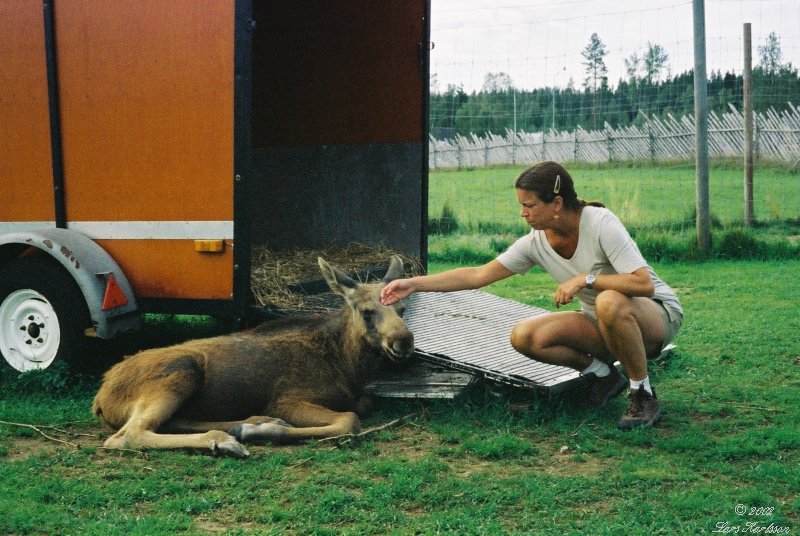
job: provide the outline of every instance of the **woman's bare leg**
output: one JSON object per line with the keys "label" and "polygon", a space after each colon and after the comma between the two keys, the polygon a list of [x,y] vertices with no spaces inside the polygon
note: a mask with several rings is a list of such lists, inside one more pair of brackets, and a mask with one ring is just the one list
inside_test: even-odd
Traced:
{"label": "woman's bare leg", "polygon": [[611,353],[619,360],[631,380],[641,381],[647,376],[647,357],[658,355],[661,351],[661,347],[665,336],[662,313],[658,304],[651,299],[638,297],[632,298],[615,291],[604,291],[598,295],[596,303],[597,316],[601,335]]}
{"label": "woman's bare leg", "polygon": [[535,360],[550,364],[568,367],[580,371],[586,369],[595,357],[603,361],[609,361],[609,351],[597,326],[582,313],[575,311],[567,311],[542,315],[521,322],[514,326],[511,335],[511,344],[519,352]]}

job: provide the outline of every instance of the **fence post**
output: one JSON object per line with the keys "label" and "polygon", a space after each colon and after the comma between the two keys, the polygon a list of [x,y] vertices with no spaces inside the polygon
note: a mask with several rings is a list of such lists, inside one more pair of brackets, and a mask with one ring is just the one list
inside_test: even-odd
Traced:
{"label": "fence post", "polygon": [[751,23],[744,23],[743,34],[744,58],[743,81],[744,111],[744,223],[745,227],[752,227],[754,222],[753,197],[753,117],[752,94],[752,57],[751,34]]}
{"label": "fence post", "polygon": [[695,143],[696,161],[696,220],[698,247],[701,253],[708,255],[711,251],[711,225],[709,197],[708,140],[708,118],[705,25],[705,19],[704,0],[693,0],[693,14],[694,36],[693,40],[694,56]]}
{"label": "fence post", "polygon": [[611,133],[611,126],[606,123],[605,127],[608,158],[608,162],[613,162],[612,149],[613,143],[613,139]]}

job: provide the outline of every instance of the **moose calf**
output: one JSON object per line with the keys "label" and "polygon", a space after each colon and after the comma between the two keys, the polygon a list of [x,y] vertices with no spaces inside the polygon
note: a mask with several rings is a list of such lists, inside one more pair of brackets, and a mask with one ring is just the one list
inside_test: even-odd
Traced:
{"label": "moose calf", "polygon": [[403,305],[383,306],[379,298],[380,289],[388,282],[403,275],[402,260],[395,256],[382,283],[363,284],[355,281],[320,258],[317,262],[331,290],[344,298],[345,306],[326,315],[268,322],[251,330],[219,337],[191,341],[170,347],[143,351],[118,363],[107,372],[93,403],[93,412],[116,431],[104,444],[109,448],[185,448],[208,449],[213,453],[243,458],[250,454],[240,441],[296,442],[309,438],[323,438],[358,432],[360,428],[358,412],[364,401],[363,387],[372,380],[384,356],[400,363],[414,352],[414,338],[402,319]]}

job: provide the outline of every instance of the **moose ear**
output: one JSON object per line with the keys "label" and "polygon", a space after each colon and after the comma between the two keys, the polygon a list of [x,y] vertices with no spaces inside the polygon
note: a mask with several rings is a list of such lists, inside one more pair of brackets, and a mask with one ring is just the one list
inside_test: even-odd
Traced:
{"label": "moose ear", "polygon": [[357,284],[354,280],[339,270],[333,267],[322,258],[318,256],[318,263],[322,273],[328,285],[332,291],[343,296],[355,289]]}
{"label": "moose ear", "polygon": [[383,283],[388,283],[396,279],[398,279],[404,276],[403,261],[398,255],[391,256],[390,265],[386,274],[383,279]]}

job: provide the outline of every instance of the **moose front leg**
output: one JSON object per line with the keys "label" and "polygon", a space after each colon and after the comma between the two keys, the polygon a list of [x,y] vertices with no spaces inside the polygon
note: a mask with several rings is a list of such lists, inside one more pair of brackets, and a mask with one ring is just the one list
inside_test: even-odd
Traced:
{"label": "moose front leg", "polygon": [[275,426],[290,427],[292,426],[281,419],[267,416],[252,416],[244,420],[226,421],[197,421],[181,419],[172,419],[159,428],[159,432],[178,433],[195,433],[216,430],[229,430],[244,424],[251,424],[255,425],[268,424],[274,424]]}
{"label": "moose front leg", "polygon": [[361,430],[359,416],[352,412],[337,412],[313,403],[302,401],[278,403],[279,411],[275,412],[294,427],[279,426],[274,423],[265,423],[259,424],[245,423],[238,425],[228,432],[242,442],[255,441],[270,441],[274,443],[292,443],[314,438],[319,439],[357,433]]}

